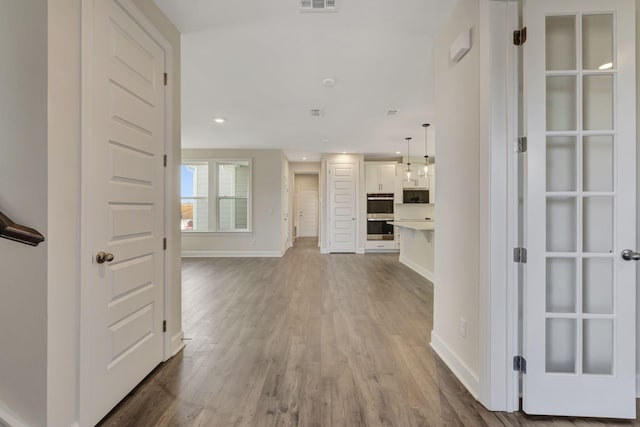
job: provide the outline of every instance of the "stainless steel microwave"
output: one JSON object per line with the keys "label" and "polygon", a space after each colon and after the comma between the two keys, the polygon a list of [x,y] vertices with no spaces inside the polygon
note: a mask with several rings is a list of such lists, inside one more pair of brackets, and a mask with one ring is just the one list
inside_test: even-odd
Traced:
{"label": "stainless steel microwave", "polygon": [[430,203],[429,198],[429,189],[421,189],[413,188],[411,189],[403,189],[403,204],[409,204],[413,203],[418,204],[423,203],[421,204],[426,204]]}

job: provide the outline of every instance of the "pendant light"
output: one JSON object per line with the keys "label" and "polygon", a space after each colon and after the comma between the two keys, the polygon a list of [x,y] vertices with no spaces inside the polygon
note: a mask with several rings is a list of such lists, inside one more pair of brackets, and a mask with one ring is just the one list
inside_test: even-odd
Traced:
{"label": "pendant light", "polygon": [[420,176],[426,176],[428,172],[428,165],[429,161],[428,150],[428,128],[431,124],[426,123],[421,126],[424,128],[425,132],[425,153],[424,160],[425,158],[424,166],[421,170],[420,172]]}
{"label": "pendant light", "polygon": [[410,151],[410,143],[412,139],[411,137],[404,138],[407,142],[407,159],[406,168],[407,176],[406,181],[410,181],[411,179],[411,170]]}

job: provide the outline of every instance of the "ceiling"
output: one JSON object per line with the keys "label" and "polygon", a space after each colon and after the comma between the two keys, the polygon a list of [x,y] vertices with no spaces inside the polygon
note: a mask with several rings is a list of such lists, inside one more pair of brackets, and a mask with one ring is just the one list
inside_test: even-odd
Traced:
{"label": "ceiling", "polygon": [[[424,131],[420,124],[433,120],[433,40],[438,28],[455,4],[455,0],[337,0],[337,12],[300,13],[298,0],[274,1],[154,0],[182,33],[182,148],[263,148],[282,149],[291,161],[318,161],[321,153],[365,153],[372,156],[387,156],[406,151],[405,137],[414,137],[412,153],[424,155]],[[327,78],[335,79],[334,87],[324,87],[322,81]],[[309,109],[322,109],[322,117],[312,117]],[[214,116],[226,118],[225,124],[213,123]],[[390,109],[400,110],[396,116],[384,115]]]}

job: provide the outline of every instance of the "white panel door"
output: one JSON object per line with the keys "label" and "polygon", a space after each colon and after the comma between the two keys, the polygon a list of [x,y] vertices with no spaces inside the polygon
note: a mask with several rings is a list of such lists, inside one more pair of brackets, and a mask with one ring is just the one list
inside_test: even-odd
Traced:
{"label": "white panel door", "polygon": [[282,234],[282,243],[283,247],[282,250],[285,251],[289,248],[290,244],[290,237],[289,214],[289,191],[288,178],[285,176],[283,176],[282,185],[282,217],[283,221]]}
{"label": "white panel door", "polygon": [[[136,386],[163,359],[163,238],[164,170],[163,166],[165,90],[164,85],[164,51],[130,15],[114,0],[87,1],[87,24],[83,38],[87,42],[83,88],[84,113],[82,194],[83,200],[82,230],[83,238],[81,333],[81,381],[80,414],[83,425],[94,425]],[[96,255],[104,252],[102,260]]]}
{"label": "white panel door", "polygon": [[329,236],[329,251],[335,253],[356,253],[356,245],[357,186],[358,172],[358,165],[355,163],[329,163],[328,176],[329,185],[328,185],[330,233]]}
{"label": "white panel door", "polygon": [[318,237],[318,190],[307,190],[300,190],[298,204],[299,206],[298,237]]}
{"label": "white panel door", "polygon": [[526,372],[523,376],[523,410],[528,413],[578,416],[635,418],[635,322],[636,264],[622,259],[623,249],[636,249],[635,179],[636,175],[635,72],[635,6],[633,0],[525,0],[525,23],[528,28],[528,39],[524,47],[524,69],[526,132],[529,140],[527,156],[525,210],[525,239],[528,255],[525,271],[524,302],[524,355],[526,359]]}

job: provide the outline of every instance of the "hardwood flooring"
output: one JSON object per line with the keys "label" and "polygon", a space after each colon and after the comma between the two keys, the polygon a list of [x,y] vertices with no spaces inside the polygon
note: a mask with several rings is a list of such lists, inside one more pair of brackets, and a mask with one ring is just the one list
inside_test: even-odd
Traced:
{"label": "hardwood flooring", "polygon": [[184,259],[183,264],[183,321],[187,348],[156,370],[101,422],[102,426],[402,426],[518,426],[629,425],[633,423],[617,421],[541,417],[488,412],[470,395],[428,346],[432,325],[433,289],[430,283],[398,262],[396,254],[340,255],[320,255],[315,239],[300,239],[282,259]]}

